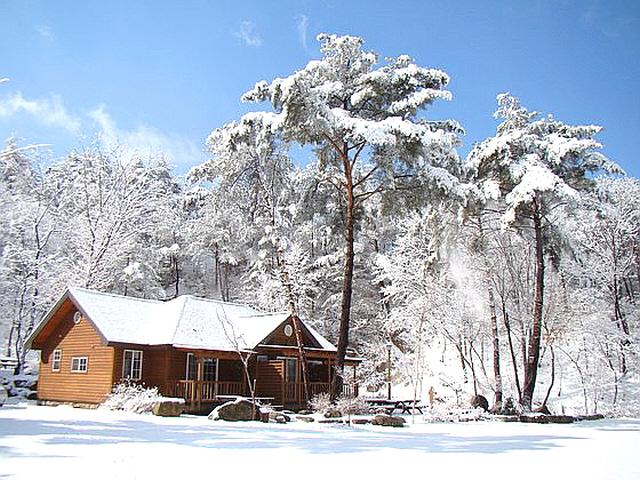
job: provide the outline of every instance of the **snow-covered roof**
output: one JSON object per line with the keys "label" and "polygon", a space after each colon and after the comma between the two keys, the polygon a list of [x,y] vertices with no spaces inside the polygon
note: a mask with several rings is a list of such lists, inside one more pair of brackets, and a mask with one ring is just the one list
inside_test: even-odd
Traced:
{"label": "snow-covered roof", "polygon": [[[263,313],[249,306],[184,295],[169,301],[149,300],[99,292],[82,288],[72,287],[66,293],[79,309],[95,326],[107,342],[147,345],[169,345],[193,349],[228,351],[251,350],[258,345],[289,317],[289,313]],[[302,322],[323,350],[336,351],[336,347],[306,323]],[[57,305],[36,329],[29,340],[33,339],[50,318]]]}

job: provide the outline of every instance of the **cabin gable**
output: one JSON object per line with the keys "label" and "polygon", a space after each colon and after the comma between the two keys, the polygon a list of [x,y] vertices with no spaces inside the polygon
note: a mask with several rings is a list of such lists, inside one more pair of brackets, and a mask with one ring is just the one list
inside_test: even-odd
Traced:
{"label": "cabin gable", "polygon": [[112,389],[114,352],[113,347],[108,346],[91,321],[84,315],[74,318],[74,314],[79,311],[68,297],[52,314],[47,323],[38,334],[34,342],[41,350],[41,359],[38,386],[38,399],[43,400],[86,403],[101,403]]}
{"label": "cabin gable", "polygon": [[[283,322],[260,343],[260,345],[269,346],[280,346],[297,347],[297,342],[292,318],[288,318]],[[321,348],[321,346],[301,321],[299,323],[301,330],[303,346],[309,348]]]}

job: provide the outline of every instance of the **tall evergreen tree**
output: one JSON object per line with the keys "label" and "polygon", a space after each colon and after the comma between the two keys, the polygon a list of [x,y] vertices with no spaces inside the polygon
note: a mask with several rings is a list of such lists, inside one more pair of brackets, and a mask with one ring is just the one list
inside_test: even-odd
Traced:
{"label": "tall evergreen tree", "polygon": [[519,100],[509,94],[501,94],[497,96],[498,108],[494,116],[503,120],[497,128],[497,135],[475,146],[469,155],[468,167],[473,180],[488,199],[501,200],[505,206],[503,221],[506,226],[517,228],[524,235],[532,231],[535,248],[535,276],[534,305],[526,354],[522,395],[522,403],[525,408],[531,409],[538,370],[542,335],[545,280],[545,254],[549,252],[553,212],[575,198],[577,190],[587,188],[592,184],[591,175],[598,172],[620,172],[619,168],[598,151],[602,146],[593,138],[602,128],[597,126],[572,126],[556,120],[551,116],[541,118],[537,112],[531,112],[521,106]]}
{"label": "tall evergreen tree", "polygon": [[441,70],[419,67],[406,55],[388,59],[380,66],[377,53],[363,50],[363,40],[357,37],[322,34],[317,37],[321,44],[322,59],[309,62],[304,68],[285,78],[278,78],[269,83],[262,81],[243,96],[243,101],[270,102],[275,112],[263,112],[264,121],[286,141],[314,147],[319,152],[318,175],[333,185],[343,210],[344,258],[336,369],[333,395],[338,395],[349,338],[353,288],[354,256],[354,238],[359,212],[365,202],[374,195],[402,187],[427,177],[450,186],[454,180],[445,168],[457,159],[454,151],[459,127],[455,122],[431,122],[419,117],[419,113],[438,99],[450,100],[451,95],[445,88],[449,81],[448,75]]}

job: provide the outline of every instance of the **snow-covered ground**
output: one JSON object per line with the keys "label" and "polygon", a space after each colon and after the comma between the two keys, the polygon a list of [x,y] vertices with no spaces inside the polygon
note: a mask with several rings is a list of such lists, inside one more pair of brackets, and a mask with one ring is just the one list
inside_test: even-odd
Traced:
{"label": "snow-covered ground", "polygon": [[416,424],[402,429],[368,426],[319,425],[297,422],[284,425],[278,424],[213,422],[201,417],[163,418],[102,410],[87,410],[68,407],[44,407],[23,404],[0,407],[0,479],[66,478],[73,479],[131,479],[196,478],[279,479],[300,478],[396,479],[400,477],[434,479],[454,478],[475,479],[491,478],[546,479],[640,479],[640,420],[606,420],[568,425],[545,425],[487,422],[432,424]]}

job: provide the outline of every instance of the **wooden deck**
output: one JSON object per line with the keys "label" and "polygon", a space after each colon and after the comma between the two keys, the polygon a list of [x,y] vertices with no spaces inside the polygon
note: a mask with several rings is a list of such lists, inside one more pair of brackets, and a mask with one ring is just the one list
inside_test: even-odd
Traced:
{"label": "wooden deck", "polygon": [[[161,393],[165,395],[185,399],[188,411],[194,412],[203,411],[224,401],[221,397],[238,396],[250,396],[250,392],[245,382],[204,381],[188,380],[180,380],[176,382],[167,384]],[[281,403],[286,406],[306,407],[306,402],[304,398],[304,387],[302,382],[283,382],[282,387],[282,394],[280,398],[275,398],[276,403]],[[309,392],[311,397],[321,393],[328,393],[330,389],[330,384],[326,382],[309,382]],[[343,387],[343,395],[352,396],[358,396],[358,385],[346,384]]]}
{"label": "wooden deck", "polygon": [[[285,404],[300,404],[304,403],[304,384],[301,382],[285,382],[283,385],[283,400]],[[327,382],[309,382],[309,394],[311,398],[321,393],[330,393],[331,384]],[[342,396],[358,396],[358,386],[354,384],[343,384]]]}
{"label": "wooden deck", "polygon": [[166,394],[173,397],[184,398],[187,403],[196,403],[213,402],[217,401],[218,396],[229,395],[248,395],[248,389],[244,382],[205,381],[187,380],[179,380],[178,382],[168,384],[166,388]]}

